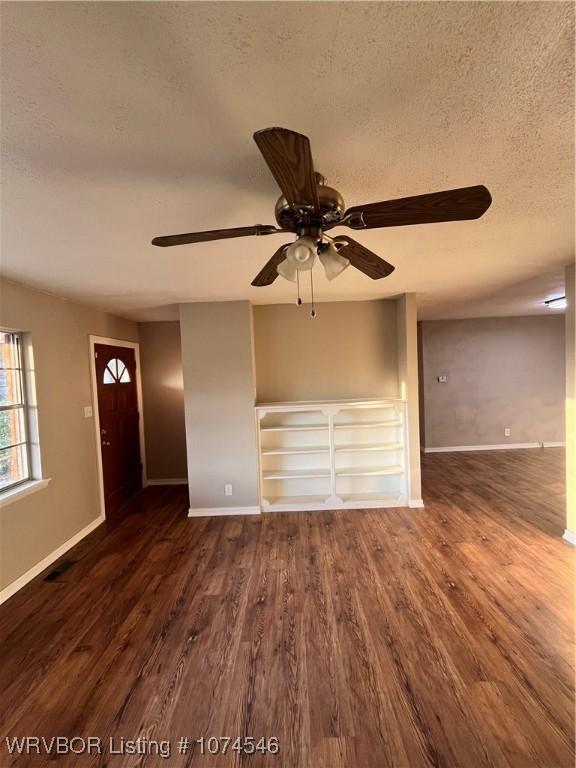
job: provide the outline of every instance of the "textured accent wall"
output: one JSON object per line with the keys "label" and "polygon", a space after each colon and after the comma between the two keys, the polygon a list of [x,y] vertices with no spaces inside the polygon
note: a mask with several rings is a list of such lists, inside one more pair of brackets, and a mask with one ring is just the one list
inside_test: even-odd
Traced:
{"label": "textured accent wall", "polygon": [[290,304],[254,306],[254,331],[258,402],[277,402],[307,400],[324,400],[346,398],[397,397],[399,392],[396,300],[378,300],[347,302],[323,302],[317,306],[317,318],[311,319],[307,308]]}
{"label": "textured accent wall", "polygon": [[179,322],[151,322],[139,324],[141,369],[143,400],[147,475],[149,480],[174,479],[187,478],[186,442],[181,344]]}
{"label": "textured accent wall", "polygon": [[[542,442],[560,442],[564,440],[564,410],[565,388],[564,357],[564,316],[560,315],[437,321],[423,322],[421,326],[426,447]],[[439,383],[436,378],[446,374],[447,383]],[[510,438],[503,435],[506,427],[511,429]]]}

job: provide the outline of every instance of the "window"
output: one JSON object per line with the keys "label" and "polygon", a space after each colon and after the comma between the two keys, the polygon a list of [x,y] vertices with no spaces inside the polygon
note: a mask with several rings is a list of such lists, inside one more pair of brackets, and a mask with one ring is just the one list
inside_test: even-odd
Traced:
{"label": "window", "polygon": [[24,372],[22,362],[22,342],[20,334],[0,331],[0,492],[30,479],[30,459],[27,420]]}
{"label": "window", "polygon": [[124,383],[128,383],[131,381],[130,376],[125,364],[121,360],[114,358],[109,361],[106,366],[103,377],[103,384]]}

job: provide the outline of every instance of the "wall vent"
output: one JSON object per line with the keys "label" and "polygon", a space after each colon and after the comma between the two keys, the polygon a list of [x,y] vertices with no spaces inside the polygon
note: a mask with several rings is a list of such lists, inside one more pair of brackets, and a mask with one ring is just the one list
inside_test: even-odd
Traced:
{"label": "wall vent", "polygon": [[44,581],[55,581],[60,576],[72,567],[78,560],[63,559],[51,572],[50,571],[44,579]]}

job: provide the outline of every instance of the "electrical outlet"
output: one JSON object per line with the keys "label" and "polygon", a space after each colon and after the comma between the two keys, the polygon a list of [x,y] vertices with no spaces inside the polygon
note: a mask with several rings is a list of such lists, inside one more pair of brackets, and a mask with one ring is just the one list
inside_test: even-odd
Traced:
{"label": "electrical outlet", "polygon": [[445,375],[439,375],[437,378],[438,382],[441,383],[446,383],[447,381],[447,376]]}
{"label": "electrical outlet", "polygon": [[505,437],[510,437],[511,435],[511,429],[509,428],[505,428],[504,433]]}
{"label": "electrical outlet", "polygon": [[224,488],[225,496],[231,496],[233,495],[233,491],[232,484],[225,484]]}

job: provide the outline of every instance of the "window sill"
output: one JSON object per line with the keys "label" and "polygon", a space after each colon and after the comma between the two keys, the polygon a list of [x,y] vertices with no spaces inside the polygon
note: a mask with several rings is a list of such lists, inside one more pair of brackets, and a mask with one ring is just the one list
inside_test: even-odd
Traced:
{"label": "window sill", "polygon": [[21,484],[4,492],[0,492],[0,507],[4,507],[31,494],[41,490],[46,487],[47,487],[50,482],[51,478],[46,478],[44,479],[32,480]]}

